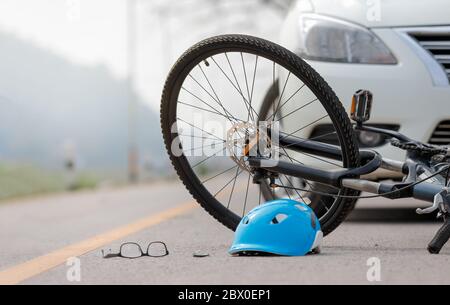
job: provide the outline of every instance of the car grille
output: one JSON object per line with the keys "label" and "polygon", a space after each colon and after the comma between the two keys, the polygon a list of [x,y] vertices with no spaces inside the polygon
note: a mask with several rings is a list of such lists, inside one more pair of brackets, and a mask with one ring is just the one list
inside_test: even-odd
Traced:
{"label": "car grille", "polygon": [[431,53],[437,62],[442,66],[450,81],[450,32],[435,32],[437,33],[429,32],[425,32],[421,33],[411,33],[410,35],[417,40],[420,45],[426,50]]}
{"label": "car grille", "polygon": [[449,145],[450,143],[450,120],[446,120],[448,121],[442,121],[435,129],[429,141],[430,144],[441,145]]}

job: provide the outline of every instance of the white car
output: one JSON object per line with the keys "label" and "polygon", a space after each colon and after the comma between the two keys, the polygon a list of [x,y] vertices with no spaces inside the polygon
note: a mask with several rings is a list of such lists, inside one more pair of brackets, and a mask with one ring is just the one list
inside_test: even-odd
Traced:
{"label": "white car", "polygon": [[[353,93],[359,89],[368,89],[374,93],[374,103],[369,123],[396,130],[412,138],[423,142],[443,145],[450,144],[450,0],[409,1],[405,0],[378,1],[348,0],[299,0],[294,6],[287,17],[281,35],[281,44],[305,59],[321,74],[334,90],[343,104],[348,109]],[[406,157],[404,152],[387,144],[387,139],[373,134],[364,133],[359,135],[360,146],[374,148],[381,152],[385,157],[402,161]],[[303,131],[306,137],[326,133],[327,125],[319,121]],[[384,172],[378,172],[374,179],[388,178]]]}

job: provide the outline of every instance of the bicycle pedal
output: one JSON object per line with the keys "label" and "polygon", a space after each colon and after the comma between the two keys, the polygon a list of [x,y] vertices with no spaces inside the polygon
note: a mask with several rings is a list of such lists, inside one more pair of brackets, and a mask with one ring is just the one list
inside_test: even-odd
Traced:
{"label": "bicycle pedal", "polygon": [[352,100],[351,109],[350,113],[351,119],[359,124],[361,124],[369,120],[371,112],[373,99],[373,95],[370,91],[366,90],[359,90],[353,95]]}

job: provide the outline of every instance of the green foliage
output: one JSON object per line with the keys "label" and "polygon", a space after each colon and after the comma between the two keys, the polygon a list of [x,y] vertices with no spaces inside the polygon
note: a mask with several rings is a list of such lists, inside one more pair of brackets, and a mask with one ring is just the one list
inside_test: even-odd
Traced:
{"label": "green foliage", "polygon": [[76,191],[86,189],[91,189],[96,187],[98,183],[95,177],[89,174],[83,173],[76,175],[73,179],[69,179],[65,173],[41,169],[31,165],[5,164],[0,164],[0,200],[10,199],[12,198],[67,191],[68,190]]}
{"label": "green foliage", "polygon": [[76,191],[86,189],[94,189],[96,188],[98,184],[98,180],[93,176],[89,174],[83,173],[78,176],[73,183],[69,186],[69,190],[74,191]]}

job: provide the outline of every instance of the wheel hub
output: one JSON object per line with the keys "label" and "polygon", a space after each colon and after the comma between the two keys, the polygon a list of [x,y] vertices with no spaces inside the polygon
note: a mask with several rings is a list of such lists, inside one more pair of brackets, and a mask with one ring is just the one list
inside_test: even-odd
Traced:
{"label": "wheel hub", "polygon": [[257,149],[258,143],[258,131],[257,127],[254,123],[250,122],[237,122],[228,130],[227,135],[226,146],[230,154],[230,158],[242,169],[246,171],[251,171],[251,169],[246,161],[248,156],[253,155]]}

